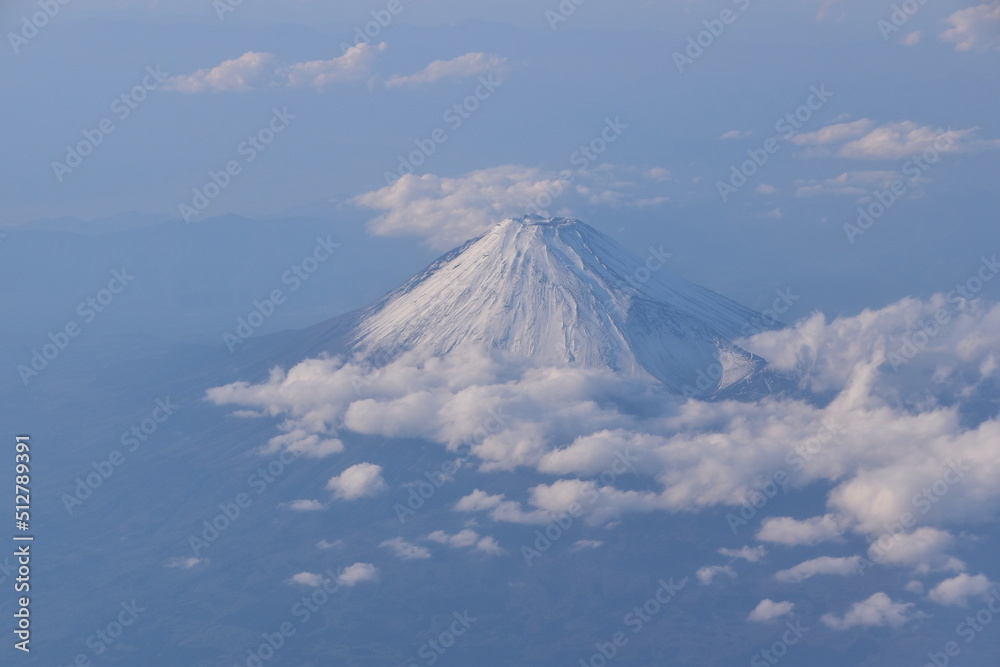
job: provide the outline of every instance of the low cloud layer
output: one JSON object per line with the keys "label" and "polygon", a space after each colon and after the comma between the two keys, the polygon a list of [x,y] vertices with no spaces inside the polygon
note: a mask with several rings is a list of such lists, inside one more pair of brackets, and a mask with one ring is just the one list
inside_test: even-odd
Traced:
{"label": "low cloud layer", "polygon": [[[339,432],[426,439],[459,454],[460,466],[476,469],[454,511],[469,518],[541,526],[572,510],[593,526],[604,525],[632,512],[693,511],[715,506],[727,507],[730,526],[777,548],[845,543],[860,536],[869,548],[836,557],[822,555],[777,573],[778,582],[791,585],[816,576],[849,576],[872,567],[903,568],[919,576],[962,574],[967,565],[953,555],[970,537],[953,529],[993,519],[1000,507],[1000,423],[987,397],[995,395],[1000,344],[1000,307],[965,298],[976,285],[968,281],[926,300],[906,299],[879,309],[830,320],[818,313],[786,329],[759,334],[741,343],[770,362],[773,369],[798,378],[800,395],[741,401],[707,402],[670,395],[656,383],[573,367],[535,367],[526,361],[467,350],[428,360],[404,354],[378,370],[357,359],[329,358],[307,360],[286,371],[277,369],[262,384],[237,383],[209,391],[210,400],[284,418],[280,428],[289,433],[315,435],[319,443]],[[910,617],[908,605],[875,596],[827,622],[837,630],[868,624],[896,627]],[[384,489],[379,465],[359,463],[329,482],[335,497],[349,500]],[[796,493],[806,487],[826,489],[826,510],[818,515],[782,516],[767,509],[770,493]],[[527,468],[551,480],[500,493],[481,490],[492,472]],[[461,542],[488,552],[492,546],[470,530],[454,534],[434,533],[429,541],[454,546]],[[964,579],[935,591],[932,598],[948,604],[975,593]],[[757,563],[767,552],[760,547],[748,546],[725,555]],[[762,507],[752,527],[742,528],[739,507]],[[703,574],[704,583],[724,581],[729,573],[721,566]],[[990,276],[991,257],[970,273],[981,283]],[[279,434],[271,447],[287,447]]]}

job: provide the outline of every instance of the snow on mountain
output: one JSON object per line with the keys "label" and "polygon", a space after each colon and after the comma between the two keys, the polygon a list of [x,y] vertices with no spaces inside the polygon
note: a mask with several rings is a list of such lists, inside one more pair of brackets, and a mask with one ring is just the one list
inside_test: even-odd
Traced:
{"label": "snow on mountain", "polygon": [[602,233],[577,219],[529,217],[503,220],[485,234],[453,250],[359,314],[348,340],[351,350],[369,359],[406,350],[437,357],[466,346],[527,357],[538,363],[608,369],[631,376],[655,378],[674,390],[710,394],[729,388],[738,388],[759,375],[765,361],[732,343],[748,322],[758,320],[759,314],[705,288],[690,283],[663,269],[649,271],[643,261]]}

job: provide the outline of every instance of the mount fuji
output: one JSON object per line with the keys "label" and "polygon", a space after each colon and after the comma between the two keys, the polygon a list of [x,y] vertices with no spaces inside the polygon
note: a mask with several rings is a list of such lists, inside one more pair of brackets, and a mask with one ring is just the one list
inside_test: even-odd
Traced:
{"label": "mount fuji", "polygon": [[502,220],[486,233],[443,255],[421,272],[368,307],[312,328],[310,337],[324,338],[329,345],[335,330],[338,347],[362,359],[386,359],[405,351],[433,357],[468,348],[526,358],[535,363],[605,369],[632,377],[654,379],[673,391],[702,396],[753,394],[771,389],[775,381],[764,368],[766,361],[734,344],[750,324],[764,321],[760,314],[708,289],[690,283],[662,268],[666,255],[657,250],[646,262],[591,226],[575,219],[529,216]]}

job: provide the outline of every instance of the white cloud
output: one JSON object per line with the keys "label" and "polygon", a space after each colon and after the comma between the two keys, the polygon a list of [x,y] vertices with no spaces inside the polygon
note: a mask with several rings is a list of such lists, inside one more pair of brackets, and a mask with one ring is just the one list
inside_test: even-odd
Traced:
{"label": "white cloud", "polygon": [[761,527],[756,536],[758,540],[786,545],[812,545],[837,538],[843,534],[845,527],[833,516],[829,514],[804,520],[799,520],[789,517],[773,517],[764,519]]}
{"label": "white cloud", "polygon": [[784,601],[776,602],[769,599],[763,599],[748,616],[747,620],[754,622],[768,622],[790,614],[796,605],[788,601]]}
{"label": "white cloud", "polygon": [[296,511],[317,511],[323,509],[323,504],[316,500],[310,499],[302,499],[293,501],[288,504],[289,509]]}
{"label": "white cloud", "polygon": [[337,583],[346,587],[352,587],[360,583],[377,581],[378,577],[378,569],[373,565],[369,563],[357,562],[343,569],[338,576]]}
{"label": "white cloud", "polygon": [[325,575],[309,572],[301,572],[292,576],[291,583],[311,587],[320,587],[326,579]]}
{"label": "white cloud", "polygon": [[321,539],[317,544],[317,547],[321,549],[326,550],[338,548],[344,545],[342,540],[329,541],[325,539]]}
{"label": "white cloud", "polygon": [[908,46],[913,46],[917,45],[921,41],[922,35],[921,31],[915,31],[906,35],[901,41],[902,44]]}
{"label": "white cloud", "polygon": [[276,61],[274,54],[249,51],[235,59],[227,60],[212,68],[198,70],[192,74],[172,76],[164,84],[163,89],[184,93],[217,92],[248,92],[267,82],[273,74]]}
{"label": "white cloud", "polygon": [[828,557],[824,556],[803,562],[791,568],[777,572],[774,576],[776,580],[788,583],[798,583],[814,576],[827,574],[845,576],[859,573],[859,557]]}
{"label": "white cloud", "polygon": [[379,546],[391,549],[396,556],[402,560],[423,559],[430,558],[430,551],[423,547],[409,542],[401,537],[396,537],[382,542]]}
{"label": "white cloud", "polygon": [[957,11],[947,18],[952,27],[940,34],[940,38],[945,42],[954,43],[956,51],[973,51],[1000,50],[1000,2],[990,2]]}
{"label": "white cloud", "polygon": [[215,67],[202,69],[188,75],[174,75],[164,83],[164,89],[182,93],[227,92],[243,93],[275,87],[323,89],[330,84],[366,80],[372,76],[371,68],[378,53],[386,49],[385,42],[375,46],[362,43],[348,49],[343,55],[329,60],[320,60],[282,65],[274,54],[263,52],[248,52],[237,58],[224,61]]}
{"label": "white cloud", "polygon": [[490,536],[481,537],[476,531],[466,528],[453,535],[450,535],[443,531],[438,530],[433,532],[427,536],[429,540],[455,548],[466,548],[473,547],[477,550],[494,555],[503,554],[503,550],[495,539]]}
{"label": "white cloud", "polygon": [[848,612],[841,618],[831,614],[826,614],[821,617],[821,621],[830,628],[836,630],[845,630],[855,627],[887,627],[898,628],[904,625],[915,617],[910,611],[913,603],[895,603],[883,592],[878,592],[867,599],[852,605]]}
{"label": "white cloud", "polygon": [[718,553],[736,559],[742,559],[751,562],[758,562],[764,558],[767,554],[766,547],[762,546],[752,547],[746,545],[739,549],[734,549],[722,548],[718,549]]}
{"label": "white cloud", "polygon": [[719,577],[724,575],[732,579],[736,579],[736,573],[729,565],[724,566],[706,566],[701,568],[696,571],[696,577],[702,585],[710,585]]}
{"label": "white cloud", "polygon": [[[811,316],[784,330],[755,335],[740,344],[767,359],[772,369],[799,377],[802,389],[828,395],[822,403],[781,396],[755,402],[685,400],[649,382],[579,368],[545,367],[484,353],[463,352],[429,360],[404,353],[373,376],[362,362],[337,358],[307,360],[256,385],[238,383],[209,391],[210,400],[285,418],[284,431],[325,436],[334,428],[368,435],[425,438],[453,451],[464,445],[462,460],[482,473],[523,468],[556,476],[554,480],[496,494],[471,489],[455,506],[456,512],[481,512],[494,521],[544,526],[577,503],[584,522],[600,526],[627,512],[693,511],[712,506],[741,507],[762,479],[781,469],[791,476],[785,494],[818,482],[829,486],[825,514],[803,520],[762,515],[758,539],[777,544],[814,544],[855,533],[879,546],[883,532],[909,512],[916,523],[867,556],[876,564],[922,571],[962,571],[964,565],[948,554],[955,544],[947,526],[991,519],[1000,507],[1000,423],[993,418],[970,424],[962,415],[964,397],[977,400],[979,387],[996,373],[996,349],[1000,348],[1000,307],[938,295],[925,300],[905,299],[887,307],[829,321],[822,315]],[[599,475],[621,450],[635,459],[626,474],[641,484],[626,488]],[[919,327],[946,311],[948,322],[910,351],[905,347]],[[923,509],[913,501],[926,488],[940,488],[948,478],[945,490]],[[486,432],[492,410],[505,417]],[[893,368],[893,356],[906,353],[906,364]]]}
{"label": "white cloud", "polygon": [[595,549],[603,546],[604,542],[600,540],[577,540],[573,545],[571,550],[575,552],[590,549]]}
{"label": "white cloud", "polygon": [[946,531],[931,527],[923,526],[909,533],[881,534],[873,542],[868,551],[867,557],[871,563],[882,563],[910,567],[921,573],[946,570],[961,571],[965,569],[965,564],[945,552],[954,546],[954,537]]}
{"label": "white cloud", "polygon": [[649,179],[659,182],[669,181],[671,177],[671,172],[667,169],[662,167],[655,167],[646,171],[645,174]]}
{"label": "white cloud", "polygon": [[776,193],[779,189],[769,184],[759,184],[755,189],[756,192],[763,195],[770,195]]}
{"label": "white cloud", "polygon": [[508,71],[507,59],[496,55],[479,52],[471,52],[449,60],[437,60],[431,63],[421,70],[409,76],[397,75],[390,77],[386,83],[386,87],[396,87],[403,86],[414,87],[433,83],[442,79],[456,81],[482,75],[493,74],[495,80],[502,80],[502,75]]}
{"label": "white cloud", "polygon": [[509,164],[475,171],[456,177],[407,174],[398,178],[390,173],[392,184],[357,196],[351,200],[356,205],[384,212],[369,222],[369,229],[374,235],[422,237],[430,247],[442,250],[449,249],[488,230],[501,219],[538,212],[571,216],[571,206],[581,204],[639,207],[660,205],[669,199],[659,195],[643,196],[635,191],[636,185],[626,179],[618,172],[628,170],[610,165],[601,165],[585,170],[550,171],[513,164]]}
{"label": "white cloud", "polygon": [[386,486],[381,474],[382,470],[381,466],[369,463],[359,463],[344,470],[340,475],[331,477],[326,486],[333,494],[335,498],[346,500],[353,500],[363,497],[373,496],[385,490]]}
{"label": "white cloud", "polygon": [[1000,147],[1000,141],[980,139],[976,136],[979,128],[957,129],[946,129],[920,125],[911,119],[878,125],[873,120],[865,118],[850,122],[831,125],[814,132],[795,135],[792,140],[796,145],[813,147],[805,153],[813,156],[834,155],[847,158],[864,159],[906,159],[924,153],[943,154],[964,152]]}
{"label": "white cloud", "polygon": [[892,182],[901,178],[900,173],[893,171],[883,170],[881,171],[859,171],[845,172],[836,177],[824,179],[801,179],[794,181],[795,197],[802,197],[833,194],[837,195],[862,196],[871,195],[875,189],[887,190]]}
{"label": "white cloud", "polygon": [[186,569],[191,569],[204,562],[207,560],[194,557],[175,557],[168,560],[165,566],[169,568]]}
{"label": "white cloud", "polygon": [[953,578],[942,581],[929,592],[928,597],[935,602],[944,605],[950,605],[967,606],[969,597],[985,596],[994,585],[984,574],[978,574],[973,576],[963,573]]}
{"label": "white cloud", "polygon": [[727,140],[740,139],[745,138],[751,135],[752,133],[748,131],[742,131],[734,129],[726,132],[720,135],[719,139],[723,140]]}

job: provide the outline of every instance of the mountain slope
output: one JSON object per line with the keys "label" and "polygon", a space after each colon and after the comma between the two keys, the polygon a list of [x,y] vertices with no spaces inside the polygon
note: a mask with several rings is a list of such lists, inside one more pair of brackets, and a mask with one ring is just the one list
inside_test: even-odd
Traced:
{"label": "mountain slope", "polygon": [[360,313],[350,337],[349,348],[364,357],[381,356],[404,350],[436,357],[467,346],[528,357],[540,363],[608,369],[636,377],[653,377],[677,392],[696,388],[699,393],[712,393],[752,379],[765,362],[732,343],[744,326],[759,314],[709,290],[689,283],[665,270],[648,271],[644,262],[603,234],[576,219],[530,217],[503,220],[485,234],[444,255],[425,270]]}

